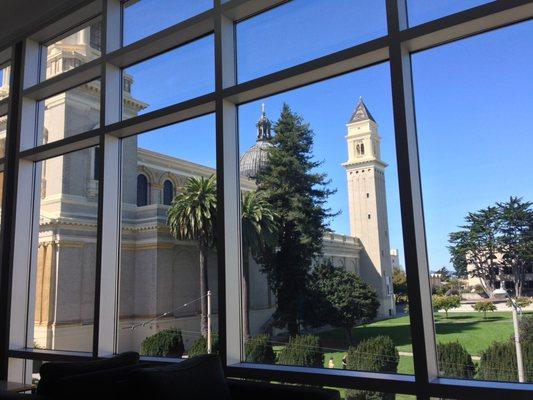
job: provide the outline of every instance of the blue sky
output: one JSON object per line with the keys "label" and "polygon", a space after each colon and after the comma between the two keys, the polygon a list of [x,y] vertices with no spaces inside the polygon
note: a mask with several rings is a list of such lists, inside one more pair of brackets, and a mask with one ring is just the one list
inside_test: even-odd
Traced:
{"label": "blue sky", "polygon": [[[533,199],[533,168],[530,160],[533,147],[533,81],[531,77],[533,22],[528,22],[413,55],[413,64],[416,107],[427,237],[431,269],[450,264],[446,246],[448,233],[456,229],[466,213],[515,195]],[[389,65],[385,63],[359,71],[239,107],[240,151],[244,151],[254,143],[256,135],[255,124],[259,116],[261,103],[265,102],[268,116],[275,121],[284,101],[307,120],[315,132],[315,157],[325,162],[320,170],[327,172],[338,192],[330,198],[329,207],[342,213],[330,223],[338,233],[349,233],[345,171],[340,164],[346,160],[345,125],[358,99],[362,97],[377,121],[382,139],[382,157],[389,165],[386,171],[387,193],[391,247],[398,248],[403,255],[395,153]],[[250,79],[383,35],[386,31],[384,2],[343,0],[323,2],[307,0],[305,8],[302,1],[296,1],[244,22],[237,27],[239,81]],[[150,104],[148,111],[212,91],[214,87],[213,37],[207,37],[152,60],[127,69],[134,79],[133,96]],[[210,115],[140,136],[139,146],[215,167],[215,120]],[[130,42],[209,7],[210,1],[171,1],[177,8],[163,12],[150,0],[141,0],[126,11],[125,41]],[[432,2],[410,0],[410,22],[414,24],[479,4],[485,1],[460,1]],[[194,3],[193,9],[179,8]]]}

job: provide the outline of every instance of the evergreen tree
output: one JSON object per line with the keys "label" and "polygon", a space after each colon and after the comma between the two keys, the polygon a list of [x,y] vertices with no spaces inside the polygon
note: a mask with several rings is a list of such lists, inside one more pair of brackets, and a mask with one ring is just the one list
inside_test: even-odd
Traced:
{"label": "evergreen tree", "polygon": [[274,317],[274,324],[279,327],[287,327],[291,336],[298,334],[300,326],[303,322],[307,305],[307,289],[312,261],[321,253],[323,236],[327,229],[327,218],[333,216],[325,206],[327,199],[333,192],[326,187],[329,183],[324,174],[314,171],[322,164],[313,159],[313,132],[307,123],[303,121],[302,117],[293,112],[288,105],[284,104],[279,118],[274,127],[275,136],[271,139],[273,146],[269,149],[268,162],[259,172],[256,179],[258,190],[272,206],[277,218],[278,231],[275,245],[267,246],[259,257],[268,278],[269,284],[277,299],[277,307]]}

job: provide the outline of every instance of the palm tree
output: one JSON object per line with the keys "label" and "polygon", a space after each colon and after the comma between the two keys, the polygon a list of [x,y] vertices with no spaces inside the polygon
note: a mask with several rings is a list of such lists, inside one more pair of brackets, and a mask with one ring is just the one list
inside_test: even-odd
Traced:
{"label": "palm tree", "polygon": [[250,337],[249,316],[249,265],[250,255],[257,257],[261,252],[265,245],[272,245],[275,235],[276,225],[276,215],[271,206],[261,194],[255,191],[245,193],[242,197],[242,230],[243,272],[242,289],[243,297],[242,301],[243,323],[243,336],[246,340]]}
{"label": "palm tree", "polygon": [[208,249],[213,245],[215,237],[216,209],[216,185],[215,176],[211,175],[208,179],[203,177],[198,178],[192,177],[188,179],[182,192],[175,197],[167,213],[167,224],[172,235],[178,240],[197,240],[199,250],[200,280],[201,312],[201,333],[205,337],[207,333],[207,305],[208,277]]}

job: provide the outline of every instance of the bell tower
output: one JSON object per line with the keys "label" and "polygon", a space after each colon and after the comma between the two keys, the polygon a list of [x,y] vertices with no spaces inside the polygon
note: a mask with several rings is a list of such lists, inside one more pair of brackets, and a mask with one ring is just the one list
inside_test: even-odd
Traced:
{"label": "bell tower", "polygon": [[385,171],[387,164],[381,160],[380,141],[377,124],[361,98],[347,124],[347,133],[346,138],[348,149],[348,160],[341,165],[346,169],[348,188],[350,228],[351,234],[359,239],[363,247],[360,257],[360,273],[363,279],[376,289],[381,306],[379,311],[379,315],[393,315],[395,311],[392,287],[392,269],[391,265],[385,181]]}

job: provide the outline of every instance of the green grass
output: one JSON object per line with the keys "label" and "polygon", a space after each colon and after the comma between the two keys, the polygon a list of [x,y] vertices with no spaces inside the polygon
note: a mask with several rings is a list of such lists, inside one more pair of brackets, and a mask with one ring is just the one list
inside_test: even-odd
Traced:
{"label": "green grass", "polygon": [[[445,318],[444,313],[436,313],[435,318],[437,341],[442,342],[459,341],[471,355],[478,355],[494,341],[505,341],[513,334],[512,317],[511,312],[501,312],[489,314],[487,319],[483,319],[482,314],[474,313],[449,313],[449,317]],[[409,316],[375,322],[364,326],[356,327],[353,331],[353,335],[356,340],[360,340],[380,335],[387,335],[391,337],[400,352],[412,352]],[[346,348],[346,343],[344,332],[338,329],[334,329],[320,334],[325,347],[340,348]]]}

